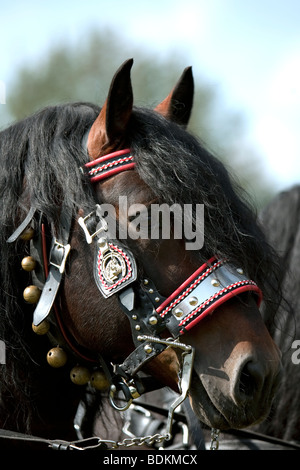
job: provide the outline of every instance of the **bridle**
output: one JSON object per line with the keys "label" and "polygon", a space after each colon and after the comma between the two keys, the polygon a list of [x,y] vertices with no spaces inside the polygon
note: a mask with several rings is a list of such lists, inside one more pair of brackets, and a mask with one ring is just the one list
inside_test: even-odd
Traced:
{"label": "bridle", "polygon": [[[101,212],[101,205],[97,204],[89,214],[77,220],[84,233],[87,244],[94,248],[94,280],[104,299],[114,295],[118,296],[119,304],[130,323],[135,350],[120,364],[109,365],[103,358],[86,351],[76,345],[63,325],[55,301],[64,273],[67,259],[71,248],[69,243],[72,219],[72,213],[66,201],[61,210],[60,225],[57,231],[52,227],[53,236],[50,254],[46,255],[44,227],[42,216],[32,207],[25,219],[7,241],[13,243],[33,221],[38,226],[39,234],[31,243],[31,255],[38,260],[43,269],[33,271],[33,282],[40,287],[41,295],[34,310],[33,325],[37,327],[48,318],[53,308],[60,332],[68,346],[76,356],[91,363],[101,365],[110,383],[110,401],[113,407],[120,411],[126,410],[135,398],[148,391],[160,387],[153,379],[137,375],[144,365],[169,347],[181,350],[181,371],[179,379],[179,387],[181,394],[170,407],[166,435],[157,438],[169,439],[171,432],[172,420],[175,409],[186,397],[189,389],[193,364],[194,351],[192,347],[179,341],[180,336],[192,328],[223,303],[237,295],[247,291],[255,293],[258,305],[262,298],[261,290],[244,272],[241,267],[236,267],[226,259],[218,259],[213,256],[184,281],[168,298],[163,298],[153,280],[148,277],[143,279],[138,278],[136,261],[132,252],[121,242],[110,237],[108,224]],[[99,158],[86,164],[81,169],[87,179],[93,184],[124,171],[133,170],[135,166],[135,159],[128,148]],[[120,393],[124,396],[125,405],[119,406],[118,401]],[[166,338],[166,332],[171,336]]]}

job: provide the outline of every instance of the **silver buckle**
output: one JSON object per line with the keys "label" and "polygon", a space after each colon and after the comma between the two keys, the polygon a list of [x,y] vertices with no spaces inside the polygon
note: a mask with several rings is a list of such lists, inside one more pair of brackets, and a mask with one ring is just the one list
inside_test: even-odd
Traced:
{"label": "silver buckle", "polygon": [[[71,248],[70,244],[64,245],[60,243],[55,239],[54,238],[53,245],[51,251],[50,260],[49,263],[53,266],[57,268],[62,275],[64,273],[66,261]],[[54,262],[51,258],[53,258],[53,253],[55,248],[58,250],[64,249],[60,264]],[[56,254],[55,256],[54,254],[55,258],[57,258]]]}
{"label": "silver buckle", "polygon": [[94,210],[85,217],[80,217],[78,220],[79,225],[80,225],[84,232],[86,239],[87,243],[90,244],[92,243],[94,237],[98,235],[101,231],[107,231],[108,227],[107,223],[104,219],[100,217],[101,226],[92,234],[91,235],[86,225],[86,221],[90,218],[96,214],[96,210]]}

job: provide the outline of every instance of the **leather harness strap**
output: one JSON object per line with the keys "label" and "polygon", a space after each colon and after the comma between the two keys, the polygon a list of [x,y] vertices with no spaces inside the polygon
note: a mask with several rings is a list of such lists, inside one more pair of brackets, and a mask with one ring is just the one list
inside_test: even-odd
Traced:
{"label": "leather harness strap", "polygon": [[4,429],[0,429],[0,450],[48,450],[58,450],[62,451],[79,450],[107,450],[111,441],[103,440],[98,437],[94,437],[75,441],[55,440],[38,437]]}
{"label": "leather harness strap", "polygon": [[37,326],[48,317],[56,297],[65,269],[66,261],[71,248],[68,243],[70,235],[72,216],[72,211],[64,204],[62,208],[59,229],[59,233],[56,239],[53,235],[51,250],[50,248],[49,264],[50,266],[47,279],[43,288],[42,293],[37,306],[34,312],[33,320],[33,324]]}

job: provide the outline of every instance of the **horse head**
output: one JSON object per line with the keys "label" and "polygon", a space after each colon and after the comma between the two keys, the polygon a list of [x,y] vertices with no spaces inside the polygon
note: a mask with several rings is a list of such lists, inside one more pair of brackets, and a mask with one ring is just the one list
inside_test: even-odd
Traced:
{"label": "horse head", "polygon": [[[44,110],[3,132],[0,144],[0,153],[4,167],[1,177],[3,208],[1,214],[2,238],[7,250],[1,253],[3,285],[1,292],[2,338],[7,344],[7,368],[3,370],[2,421],[6,423],[6,402],[12,410],[25,382],[24,369],[32,382],[25,387],[27,406],[48,402],[42,420],[56,421],[66,408],[70,393],[74,398],[69,418],[73,416],[77,393],[66,385],[66,355],[63,350],[68,350],[72,381],[80,385],[88,383],[101,390],[108,389],[112,405],[120,410],[117,397],[121,391],[127,407],[136,396],[155,388],[167,386],[182,394],[188,393],[194,411],[198,418],[213,428],[244,427],[263,419],[268,413],[280,376],[280,355],[261,317],[259,306],[262,299],[269,307],[276,303],[276,288],[272,281],[276,263],[252,212],[234,186],[225,167],[186,129],[192,109],[194,84],[191,68],[186,69],[169,95],[153,110],[134,107],[130,74],[133,60],[124,63],[115,74],[102,109],[87,103],[61,106]],[[33,332],[49,336],[43,340],[33,335],[29,321],[33,306]],[[50,372],[43,351],[50,348],[48,361],[56,370]],[[53,399],[54,394],[60,401],[60,409]],[[7,175],[10,175],[11,191],[7,185]],[[55,374],[62,390],[56,385]],[[18,150],[13,147],[17,138]]]}
{"label": "horse head", "polygon": [[[209,217],[204,228],[204,248],[187,250],[186,238],[174,236],[174,221],[169,237],[131,236],[133,219],[146,208],[147,228],[153,222],[150,208],[157,203],[169,202],[168,193],[173,186],[174,193],[178,190],[178,200],[190,204],[203,203],[200,193],[198,199],[189,199],[190,195],[182,198],[180,192],[185,191],[176,157],[164,164],[163,155],[155,161],[157,174],[151,176],[158,179],[166,167],[169,173],[154,188],[144,175],[149,171],[142,159],[143,151],[149,152],[147,163],[152,157],[147,133],[157,133],[158,148],[173,138],[175,144],[181,140],[184,149],[187,133],[185,129],[191,113],[193,98],[193,79],[191,69],[187,68],[170,94],[144,121],[134,107],[130,73],[132,60],[123,63],[113,79],[106,102],[85,137],[90,162],[85,166],[94,187],[96,203],[110,205],[114,208],[118,233],[127,233],[126,245],[137,265],[134,283],[122,290],[128,293],[126,303],[117,293],[104,300],[94,282],[92,271],[94,252],[89,246],[83,249],[81,228],[77,223],[72,233],[70,258],[63,291],[64,320],[78,343],[99,353],[106,361],[126,365],[122,370],[123,378],[130,379],[123,371],[144,370],[159,382],[177,391],[182,367],[182,352],[180,348],[140,341],[142,332],[165,340],[172,336],[191,346],[195,353],[192,378],[189,394],[193,409],[197,416],[208,425],[219,428],[247,426],[265,417],[269,410],[277,386],[280,367],[279,353],[264,324],[259,311],[259,304],[262,294],[260,287],[244,273],[243,259],[236,257],[232,264],[220,260],[220,254],[212,251],[213,247],[206,245],[205,237]],[[190,168],[190,182],[193,195],[197,197],[197,180],[192,170],[204,171],[198,145],[194,141],[187,151],[193,153],[194,169]],[[85,280],[84,293],[80,290],[74,291],[75,278]],[[142,358],[134,368],[126,358],[137,361],[133,352],[138,350]],[[99,244],[108,243],[102,231]],[[160,125],[164,128],[160,143]],[[206,310],[202,305],[206,302],[210,305]],[[217,173],[212,178],[221,179]],[[126,212],[122,205],[126,201]],[[237,243],[233,235],[232,244]],[[148,348],[148,355],[142,350]],[[219,181],[220,186],[227,181]],[[173,168],[167,167],[172,162]]]}

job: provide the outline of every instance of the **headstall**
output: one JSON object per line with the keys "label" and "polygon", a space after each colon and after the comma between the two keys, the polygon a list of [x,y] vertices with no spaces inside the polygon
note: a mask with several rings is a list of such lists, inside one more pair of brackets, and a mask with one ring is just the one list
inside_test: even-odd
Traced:
{"label": "headstall", "polygon": [[[28,226],[34,222],[39,228],[39,234],[31,239],[30,257],[36,261],[31,269],[33,282],[41,294],[31,303],[37,303],[33,317],[34,328],[38,328],[48,320],[50,312],[54,309],[57,323],[64,339],[72,351],[80,358],[96,364],[100,363],[110,384],[110,400],[114,408],[123,411],[129,407],[132,400],[153,387],[137,375],[146,363],[169,347],[182,349],[182,368],[180,380],[181,395],[170,411],[170,422],[175,408],[184,400],[188,392],[193,364],[193,348],[180,342],[180,337],[227,300],[246,291],[250,291],[256,294],[258,305],[262,298],[261,290],[244,272],[242,268],[234,266],[227,260],[213,257],[201,266],[167,298],[162,297],[158,289],[150,278],[138,279],[136,261],[131,251],[118,240],[110,238],[108,223],[101,214],[101,206],[96,204],[94,210],[86,216],[79,218],[78,222],[84,232],[87,244],[94,245],[94,264],[93,269],[95,282],[104,299],[117,294],[122,311],[127,315],[131,326],[133,340],[136,348],[122,363],[112,366],[99,357],[93,359],[74,344],[75,340],[71,340],[55,307],[55,299],[64,273],[66,261],[71,248],[69,244],[72,211],[66,206],[62,207],[59,231],[53,237],[48,262],[46,262],[46,251],[42,217],[32,207],[25,219],[8,240],[10,243],[23,236]],[[92,184],[124,171],[134,169],[135,161],[128,148],[99,158],[84,165],[83,172]],[[118,406],[116,397],[119,392],[124,394],[126,406]],[[166,330],[171,334],[171,338],[166,339],[160,335]]]}

